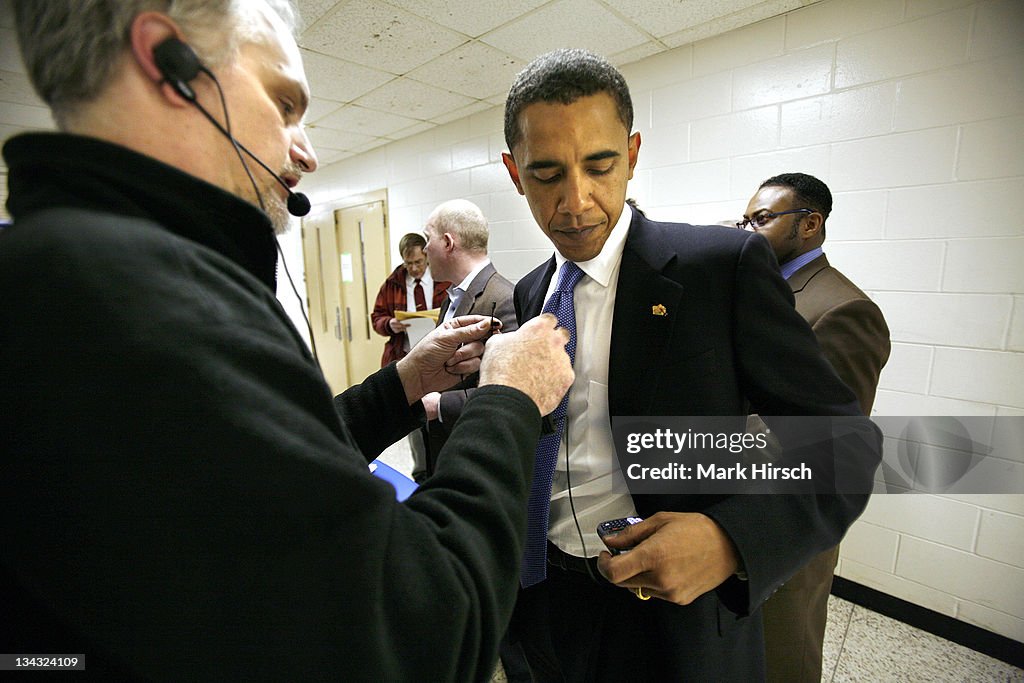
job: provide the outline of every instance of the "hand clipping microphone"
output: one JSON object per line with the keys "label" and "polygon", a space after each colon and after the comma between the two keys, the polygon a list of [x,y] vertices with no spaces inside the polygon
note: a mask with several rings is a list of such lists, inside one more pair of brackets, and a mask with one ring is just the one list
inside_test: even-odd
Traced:
{"label": "hand clipping microphone", "polygon": [[[241,151],[247,155],[275,179],[288,193],[287,207],[290,214],[299,217],[307,215],[311,207],[310,201],[305,194],[293,191],[285,180],[271,169],[232,135],[223,92],[216,76],[202,64],[192,48],[177,38],[172,37],[165,40],[155,47],[153,52],[155,65],[166,80],[178,94],[195,106],[232,144],[237,152]],[[225,126],[216,120],[198,101],[195,93],[189,84],[200,72],[205,73],[216,85],[221,98],[225,119]],[[255,189],[260,206],[265,210],[262,196],[247,166],[239,153],[239,157]]]}

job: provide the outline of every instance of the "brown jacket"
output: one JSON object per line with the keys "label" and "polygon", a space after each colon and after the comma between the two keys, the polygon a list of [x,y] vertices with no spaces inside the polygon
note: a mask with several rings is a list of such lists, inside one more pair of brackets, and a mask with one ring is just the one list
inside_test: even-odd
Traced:
{"label": "brown jacket", "polygon": [[811,326],[826,357],[841,378],[856,394],[861,408],[865,415],[870,415],[880,374],[890,354],[890,342],[889,331],[881,311],[857,286],[829,264],[826,256],[822,254],[792,275],[788,281],[794,293],[797,310]]}

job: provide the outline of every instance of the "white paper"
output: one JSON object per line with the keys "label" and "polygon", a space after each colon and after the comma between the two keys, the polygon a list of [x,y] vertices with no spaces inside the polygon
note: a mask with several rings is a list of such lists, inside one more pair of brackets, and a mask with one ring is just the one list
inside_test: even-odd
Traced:
{"label": "white paper", "polygon": [[340,265],[342,282],[346,283],[350,283],[354,281],[354,276],[352,254],[350,253],[342,253],[340,256]]}
{"label": "white paper", "polygon": [[409,340],[410,348],[414,346],[436,326],[436,321],[428,317],[421,317],[419,318],[407,318],[401,321],[410,326],[406,330]]}

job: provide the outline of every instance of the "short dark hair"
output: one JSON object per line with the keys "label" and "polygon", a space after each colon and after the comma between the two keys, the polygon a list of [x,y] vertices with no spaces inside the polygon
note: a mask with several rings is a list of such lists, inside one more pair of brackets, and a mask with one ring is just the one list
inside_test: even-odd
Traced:
{"label": "short dark hair", "polygon": [[633,107],[628,87],[622,75],[604,58],[583,49],[561,49],[539,56],[518,74],[509,92],[505,107],[504,133],[509,152],[514,154],[514,147],[521,141],[522,133],[518,118],[525,107],[536,102],[571,104],[580,98],[603,92],[608,93],[614,100],[618,114],[628,133],[632,131],[633,119]]}
{"label": "short dark hair", "polygon": [[406,256],[407,251],[418,246],[422,250],[426,245],[426,240],[420,233],[407,233],[400,239],[399,246],[399,250],[400,256],[404,259]]}
{"label": "short dark hair", "polygon": [[766,187],[784,187],[790,189],[799,203],[805,208],[813,209],[822,215],[823,219],[827,219],[832,209],[832,195],[827,185],[819,179],[808,174],[800,173],[785,173],[767,179],[760,185],[759,189]]}

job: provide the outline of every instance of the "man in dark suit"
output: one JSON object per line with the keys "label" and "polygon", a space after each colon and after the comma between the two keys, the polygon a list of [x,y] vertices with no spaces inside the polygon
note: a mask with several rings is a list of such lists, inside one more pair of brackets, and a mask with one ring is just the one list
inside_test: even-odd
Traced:
{"label": "man in dark suit", "polygon": [[[496,271],[488,256],[488,223],[480,208],[468,200],[458,199],[440,204],[428,217],[424,230],[427,240],[424,252],[429,260],[431,273],[435,281],[445,281],[453,283],[447,290],[447,295],[440,305],[438,326],[455,317],[471,314],[493,316],[502,322],[500,328],[505,333],[519,328],[512,301],[513,284]],[[427,415],[431,421],[428,427],[432,444],[428,471],[432,468],[433,460],[462,409],[467,397],[465,387],[458,386],[448,392],[428,394],[423,400]]]}
{"label": "man in dark suit", "polygon": [[[832,367],[857,396],[861,410],[869,416],[882,369],[890,354],[889,330],[880,309],[857,286],[829,264],[822,248],[826,233],[825,225],[832,208],[832,195],[825,182],[804,173],[786,173],[765,180],[749,202],[740,227],[754,230],[767,238],[781,266],[782,274],[794,292],[797,311],[807,320]],[[839,552],[838,545],[814,557],[766,602],[763,609],[768,680],[781,683],[795,681],[820,682],[828,597]]]}
{"label": "man in dark suit", "polygon": [[[562,50],[540,57],[519,74],[506,102],[504,162],[518,191],[526,197],[535,220],[557,249],[553,258],[524,277],[515,288],[515,306],[521,322],[540,314],[545,301],[568,290],[562,279],[580,277],[571,292],[575,313],[574,382],[568,394],[567,415],[553,426],[560,440],[554,474],[533,470],[545,505],[546,576],[538,580],[536,558],[526,553],[512,634],[522,645],[536,680],[755,680],[764,676],[760,604],[809,558],[835,544],[866,504],[867,495],[631,495],[624,486],[611,436],[610,416],[741,416],[752,410],[765,415],[859,415],[854,396],[830,368],[796,309],[765,239],[738,230],[653,222],[625,207],[626,187],[636,165],[641,139],[632,129],[632,103],[622,75],[601,58],[581,50]],[[603,520],[637,515],[647,518],[607,543],[631,551],[613,558],[604,551],[593,529]],[[867,482],[879,455],[879,436],[868,424],[863,452],[844,456],[863,459]]]}

